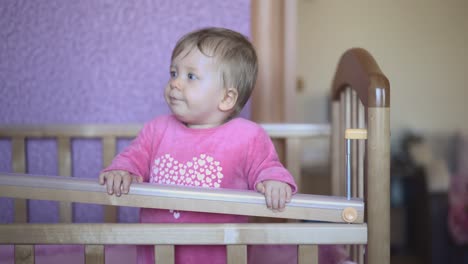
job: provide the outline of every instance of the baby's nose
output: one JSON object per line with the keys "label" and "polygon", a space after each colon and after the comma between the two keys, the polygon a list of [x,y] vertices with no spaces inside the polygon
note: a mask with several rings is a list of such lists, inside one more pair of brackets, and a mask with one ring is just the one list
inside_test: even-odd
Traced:
{"label": "baby's nose", "polygon": [[171,89],[180,89],[181,87],[181,86],[179,78],[172,78],[170,81],[170,85]]}

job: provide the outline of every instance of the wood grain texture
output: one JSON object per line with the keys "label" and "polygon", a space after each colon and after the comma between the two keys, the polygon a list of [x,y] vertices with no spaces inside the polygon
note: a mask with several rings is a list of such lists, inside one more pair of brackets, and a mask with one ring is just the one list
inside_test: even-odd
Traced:
{"label": "wood grain texture", "polygon": [[77,223],[73,224],[0,224],[0,243],[5,244],[58,244],[119,245],[248,245],[281,244],[295,245],[300,244],[367,244],[367,224],[305,223],[272,223],[222,224],[144,224],[140,223],[130,224],[86,224]]}

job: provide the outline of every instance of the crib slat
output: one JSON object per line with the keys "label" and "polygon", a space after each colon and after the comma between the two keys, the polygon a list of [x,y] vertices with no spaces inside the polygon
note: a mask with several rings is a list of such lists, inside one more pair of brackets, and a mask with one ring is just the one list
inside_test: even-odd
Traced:
{"label": "crib slat", "polygon": [[[357,155],[358,155],[358,150],[357,148],[359,140],[351,140],[351,163],[352,191],[352,197],[358,197],[358,173],[359,167]],[[350,111],[351,117],[350,128],[358,128],[358,111],[359,99],[355,90],[351,90],[351,113]]]}
{"label": "crib slat", "polygon": [[338,131],[340,131],[340,103],[333,101],[332,104],[332,120],[331,124],[332,124],[331,130],[332,132],[330,141],[331,149],[331,195],[338,195],[339,191],[339,181],[340,177],[341,169],[339,165],[341,155],[340,150],[339,138],[340,134]]}
{"label": "crib slat", "polygon": [[298,248],[298,264],[314,264],[318,263],[318,246],[316,245],[299,245]]}
{"label": "crib slat", "polygon": [[[106,167],[110,165],[112,161],[116,154],[116,137],[112,136],[106,136],[102,138],[103,154],[103,166]],[[116,223],[118,218],[118,207],[114,206],[104,206],[104,222],[109,223]]]}
{"label": "crib slat", "polygon": [[[365,178],[364,180],[365,170],[365,155],[366,141],[362,140],[359,140],[358,143],[358,176],[357,174],[358,180],[358,197],[363,199],[364,197],[364,186]],[[361,128],[365,128],[367,127],[365,117],[365,108],[363,104],[359,100],[358,111],[358,127]]]}
{"label": "crib slat", "polygon": [[299,192],[305,188],[302,187],[301,170],[300,172],[301,164],[301,158],[300,160],[301,155],[300,150],[301,152],[301,140],[298,138],[288,138],[285,140],[286,144],[286,163],[285,165],[286,167],[294,178],[298,187],[298,192]]}
{"label": "crib slat", "polygon": [[102,245],[85,245],[85,264],[104,264],[105,262],[104,246]]}
{"label": "crib slat", "polygon": [[227,251],[227,264],[247,264],[247,246],[245,245],[228,245],[227,247],[226,245]]}
{"label": "crib slat", "polygon": [[359,264],[364,264],[365,262],[365,258],[364,254],[365,250],[365,246],[363,245],[359,245],[357,246],[358,248],[358,255],[356,259],[356,262]]}
{"label": "crib slat", "polygon": [[174,246],[172,245],[156,245],[154,246],[155,258],[155,264],[174,264],[175,262]]}
{"label": "crib slat", "polygon": [[[57,139],[58,145],[58,157],[59,175],[61,176],[70,177],[72,173],[71,170],[71,143],[69,137],[60,137]],[[72,223],[72,203],[68,202],[60,202],[59,211],[59,221],[62,223]]]}
{"label": "crib slat", "polygon": [[[26,165],[25,142],[25,137],[13,137],[12,140],[12,159],[13,171],[16,173],[26,173]],[[28,215],[27,200],[25,199],[15,199],[14,204],[15,209],[14,214],[14,223],[27,223],[28,219]]]}
{"label": "crib slat", "polygon": [[34,246],[32,245],[15,245],[15,264],[34,264],[35,259],[34,252]]}

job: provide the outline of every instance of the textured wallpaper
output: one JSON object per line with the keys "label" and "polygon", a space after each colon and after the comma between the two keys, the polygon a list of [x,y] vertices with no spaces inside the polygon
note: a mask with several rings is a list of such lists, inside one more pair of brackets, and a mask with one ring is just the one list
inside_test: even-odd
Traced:
{"label": "textured wallpaper", "polygon": [[[187,32],[200,27],[211,26],[222,26],[250,35],[250,0],[217,1],[213,0],[91,0],[69,1],[55,0],[41,1],[19,0],[1,0],[0,8],[0,124],[103,123],[142,123],[168,111],[163,98],[163,90],[169,76],[170,54],[177,39]],[[75,140],[73,146],[74,176],[96,178],[101,166],[101,147],[99,141]],[[27,147],[28,173],[58,175],[55,161],[57,157],[56,144],[53,140],[32,140]],[[55,202],[30,201],[30,222],[56,222],[58,217],[54,212],[58,209]],[[75,220],[79,222],[96,222],[102,219],[102,213],[88,214],[91,205],[76,205],[74,209]],[[0,171],[11,171],[10,141],[0,140]],[[7,199],[0,199],[0,222],[12,222],[12,201]],[[121,221],[137,221],[134,211],[124,209],[120,211]],[[129,142],[119,142],[119,151]],[[50,211],[44,211],[42,206],[46,206]]]}

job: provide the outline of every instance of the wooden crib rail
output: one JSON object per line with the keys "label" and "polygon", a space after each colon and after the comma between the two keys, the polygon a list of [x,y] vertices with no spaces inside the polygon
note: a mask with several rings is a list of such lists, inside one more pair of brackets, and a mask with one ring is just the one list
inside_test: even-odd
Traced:
{"label": "wooden crib rail", "polygon": [[365,224],[344,224],[294,223],[261,224],[0,224],[0,244],[15,244],[15,255],[16,263],[34,263],[35,255],[33,244],[85,244],[85,264],[105,264],[104,245],[128,244],[137,245],[153,245],[156,257],[156,263],[170,264],[174,262],[175,256],[174,245],[227,245],[227,264],[247,264],[247,245],[266,245],[271,244],[298,245],[298,264],[318,264],[318,244],[347,244],[362,245],[367,243],[367,229]]}
{"label": "wooden crib rail", "polygon": [[[105,187],[98,184],[97,180],[74,177],[38,176],[22,174],[12,174],[0,173],[0,196],[13,198],[47,200],[88,203],[107,205],[141,207],[193,211],[268,217],[324,221],[331,222],[346,222],[363,223],[364,205],[362,200],[357,199],[351,200],[341,197],[299,194],[294,195],[292,201],[288,203],[285,211],[278,213],[273,212],[266,207],[264,195],[254,191],[199,188],[168,185],[142,184],[133,184],[129,194],[118,197],[106,193]],[[351,220],[349,214],[351,210]]]}
{"label": "wooden crib rail", "polygon": [[[120,138],[132,138],[136,136],[143,126],[142,124],[51,124],[49,125],[0,125],[0,138],[57,138],[61,137],[76,138],[102,138],[110,136]],[[275,138],[286,138],[290,137],[307,138],[329,136],[331,127],[327,124],[288,124],[262,123],[261,126],[266,130],[270,137]]]}
{"label": "wooden crib rail", "polygon": [[0,224],[0,244],[75,244],[118,245],[122,244],[131,245],[233,245],[290,244],[288,245],[309,244],[366,244],[367,240],[366,233],[366,224],[310,223],[265,223],[221,224],[191,224],[187,223],[181,224],[98,224],[81,223],[77,224]]}

